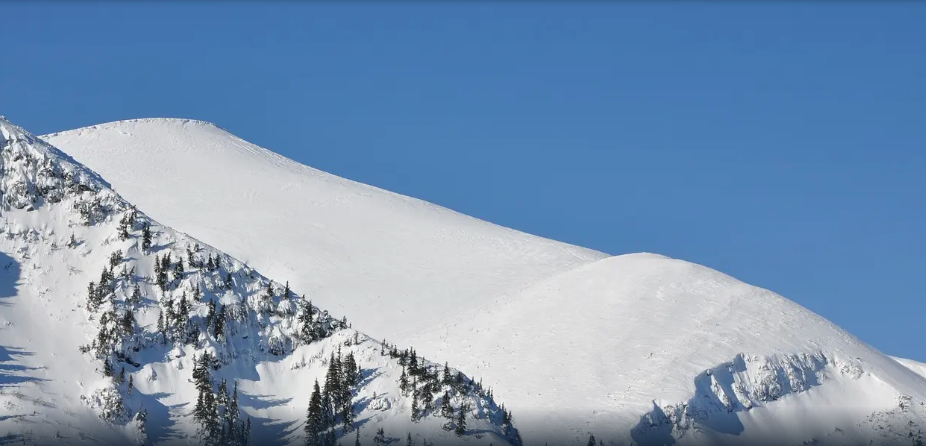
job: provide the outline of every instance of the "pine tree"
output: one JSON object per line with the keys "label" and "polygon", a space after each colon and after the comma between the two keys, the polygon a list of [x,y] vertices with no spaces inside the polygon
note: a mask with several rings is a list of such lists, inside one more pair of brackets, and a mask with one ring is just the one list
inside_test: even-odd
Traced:
{"label": "pine tree", "polygon": [[375,446],[382,446],[386,444],[384,429],[380,427],[377,431],[373,441]]}
{"label": "pine tree", "polygon": [[174,272],[175,276],[174,280],[178,282],[182,280],[184,275],[184,268],[183,261],[182,256],[181,259],[180,257],[175,265],[175,270]]}
{"label": "pine tree", "polygon": [[150,250],[152,242],[152,238],[149,223],[146,222],[142,229],[142,249],[146,254]]}
{"label": "pine tree", "polygon": [[110,364],[109,359],[105,359],[104,362],[103,366],[103,370],[104,376],[111,377],[113,376],[113,371],[111,363]]}
{"label": "pine tree", "polygon": [[216,316],[216,306],[215,301],[210,299],[207,303],[207,313],[205,321],[207,328],[213,327]]}
{"label": "pine tree", "polygon": [[220,432],[220,424],[217,401],[213,391],[211,374],[209,369],[213,361],[211,355],[207,352],[201,356],[199,361],[194,367],[193,376],[198,392],[197,403],[194,409],[194,420],[200,424],[201,433],[208,444],[213,444],[217,443]]}
{"label": "pine tree", "polygon": [[228,391],[227,382],[226,378],[222,378],[218,389],[217,398],[217,405],[224,408],[228,407],[230,403],[230,396]]}
{"label": "pine tree", "polygon": [[412,437],[410,431],[407,436],[407,439],[406,446],[412,446],[414,445]]}
{"label": "pine tree", "polygon": [[331,392],[326,388],[321,390],[321,427],[322,431],[329,428],[333,424],[332,415],[332,406],[333,404]]}
{"label": "pine tree", "polygon": [[193,250],[190,249],[190,247],[187,247],[187,256],[190,267],[192,269],[196,267],[196,263]]}
{"label": "pine tree", "polygon": [[417,356],[415,351],[412,348],[410,352],[409,363],[409,373],[414,376],[419,375]]}
{"label": "pine tree", "polygon": [[132,294],[130,300],[131,303],[135,305],[141,303],[142,297],[140,289],[138,283],[136,282],[134,286]]}
{"label": "pine tree", "polygon": [[298,320],[300,324],[300,338],[305,344],[309,344],[315,340],[316,329],[312,319],[312,306],[311,301],[306,302],[304,296],[300,303],[302,307]]}
{"label": "pine tree", "polygon": [[224,285],[226,289],[231,289],[233,286],[232,276],[230,272],[226,274],[226,279],[225,277]]}
{"label": "pine tree", "polygon": [[156,271],[157,279],[157,283],[161,291],[164,292],[166,291],[168,279],[167,274],[170,267],[170,252],[168,252],[161,259]]}
{"label": "pine tree", "polygon": [[507,410],[506,411],[503,405],[502,410],[502,423],[503,435],[509,436],[510,432],[510,416]]}
{"label": "pine tree", "polygon": [[224,305],[220,305],[218,313],[213,323],[213,331],[215,339],[220,340],[224,339],[226,312]]}
{"label": "pine tree", "polygon": [[359,378],[357,370],[357,364],[352,351],[346,357],[342,365],[342,371],[344,378],[344,386],[348,388],[352,387],[358,384]]}
{"label": "pine tree", "polygon": [[321,393],[318,382],[316,379],[307,412],[307,417],[304,429],[306,436],[306,446],[322,446],[322,441],[321,435],[324,429],[325,419],[323,412]]}
{"label": "pine tree", "polygon": [[341,364],[341,382],[340,386],[341,398],[341,402],[342,406],[340,411],[344,425],[345,432],[349,432],[353,427],[354,418],[352,398],[352,389],[357,380],[356,375],[356,364],[352,352],[347,355],[345,360]]}
{"label": "pine tree", "polygon": [[131,309],[124,311],[121,321],[121,327],[123,336],[130,335],[134,332],[135,320],[134,313]]}
{"label": "pine tree", "polygon": [[454,416],[453,409],[450,402],[450,397],[449,392],[445,391],[441,403],[441,415],[448,419],[448,420],[452,420]]}
{"label": "pine tree", "polygon": [[283,293],[283,295],[284,299],[289,300],[291,297],[291,292],[288,280],[285,285],[284,295]]}
{"label": "pine tree", "polygon": [[119,230],[119,236],[121,240],[125,240],[129,238],[128,226],[128,222],[126,218],[124,217],[120,223]]}
{"label": "pine tree", "polygon": [[164,334],[166,329],[165,324],[164,317],[164,313],[163,311],[159,311],[157,322],[157,331],[163,335]]}
{"label": "pine tree", "polygon": [[121,384],[125,382],[125,368],[124,365],[121,369],[117,379],[117,384]]}
{"label": "pine tree", "polygon": [[416,422],[420,419],[421,414],[418,402],[418,393],[416,388],[412,398],[411,415],[411,422]]}
{"label": "pine tree", "polygon": [[273,298],[274,294],[273,291],[272,282],[268,281],[267,286],[265,293],[262,298],[261,305],[261,312],[266,313],[270,312],[272,310]]}
{"label": "pine tree", "polygon": [[467,408],[465,402],[463,402],[460,407],[459,414],[457,418],[456,423],[455,432],[457,436],[461,436],[465,434],[466,430],[466,424],[465,413]]}
{"label": "pine tree", "polygon": [[87,307],[89,311],[94,312],[98,309],[102,302],[100,296],[99,291],[95,285],[95,283],[91,281],[88,286],[88,292]]}
{"label": "pine tree", "polygon": [[403,366],[402,372],[399,379],[399,385],[400,389],[404,396],[405,393],[406,394],[409,386],[408,377],[406,373],[405,369]]}
{"label": "pine tree", "polygon": [[590,436],[587,445],[590,446],[596,446],[596,441],[594,435],[590,434]]}
{"label": "pine tree", "polygon": [[130,375],[129,378],[127,388],[127,394],[130,395],[131,395],[134,388],[133,375]]}
{"label": "pine tree", "polygon": [[239,421],[238,398],[237,383],[235,383],[234,389],[224,414],[227,434],[227,437],[234,441],[238,441],[239,433],[238,425]]}
{"label": "pine tree", "polygon": [[356,431],[355,442],[355,446],[361,446],[360,437],[360,429],[357,429]]}
{"label": "pine tree", "polygon": [[453,381],[451,373],[447,362],[445,362],[445,365],[443,371],[443,379],[442,384],[447,385],[452,385]]}

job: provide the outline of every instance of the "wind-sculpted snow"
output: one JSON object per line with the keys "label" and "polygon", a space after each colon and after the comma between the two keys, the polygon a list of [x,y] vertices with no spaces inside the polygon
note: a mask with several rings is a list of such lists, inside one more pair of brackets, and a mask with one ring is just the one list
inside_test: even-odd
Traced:
{"label": "wind-sculpted snow", "polygon": [[[888,408],[867,413],[869,402],[858,404],[862,410],[836,406],[824,408],[825,413],[807,414],[813,421],[793,419],[797,414],[775,414],[788,418],[788,424],[781,426],[784,430],[774,435],[767,429],[747,432],[747,424],[756,424],[776,408],[774,403],[789,397],[792,404],[809,397],[812,390],[829,382],[870,380],[858,365],[847,363],[820,354],[810,355],[805,354],[782,357],[745,357],[738,355],[734,360],[704,372],[694,379],[695,395],[687,401],[660,407],[654,402],[652,411],[644,415],[631,432],[632,440],[639,445],[686,444],[742,444],[747,441],[751,444],[800,444],[806,442],[816,444],[916,444],[923,439],[922,422],[926,417],[926,407],[909,396],[900,396],[882,403]],[[868,383],[874,388],[878,383]],[[787,432],[793,432],[789,439]]]}
{"label": "wind-sculpted snow", "polygon": [[[10,123],[0,119],[0,254],[0,408],[0,442],[39,444],[304,444],[306,411],[316,378],[327,392],[347,393],[352,423],[341,413],[332,414],[321,429],[346,443],[356,434],[368,445],[381,427],[389,439],[410,436],[419,444],[518,444],[518,430],[507,421],[509,412],[493,402],[491,389],[451,368],[409,357],[409,350],[381,343],[354,329],[345,317],[335,318],[283,283],[271,281],[245,264],[197,240],[159,224],[116,194],[94,173],[64,157],[59,151]],[[443,412],[464,413],[467,426]],[[335,373],[336,381],[326,380],[326,373]]]}

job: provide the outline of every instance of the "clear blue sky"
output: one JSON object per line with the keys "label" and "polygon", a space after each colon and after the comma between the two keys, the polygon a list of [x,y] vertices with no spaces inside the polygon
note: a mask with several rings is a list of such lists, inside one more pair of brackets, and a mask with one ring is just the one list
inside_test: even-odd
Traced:
{"label": "clear blue sky", "polygon": [[246,139],[325,171],[433,202],[506,226],[616,254],[647,250],[701,263],[784,295],[838,323],[885,352],[926,361],[926,199],[926,3],[832,2],[480,2],[467,3],[311,2],[0,3],[0,113],[37,134],[134,117],[187,117],[211,121]]}

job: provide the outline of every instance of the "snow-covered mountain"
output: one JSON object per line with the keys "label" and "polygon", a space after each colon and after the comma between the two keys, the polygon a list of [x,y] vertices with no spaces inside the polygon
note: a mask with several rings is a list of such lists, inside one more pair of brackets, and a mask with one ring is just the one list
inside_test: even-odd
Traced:
{"label": "snow-covered mountain", "polygon": [[344,315],[334,317],[283,283],[273,282],[245,264],[193,238],[158,223],[115,193],[106,181],[46,143],[0,117],[0,354],[0,444],[304,444],[309,434],[321,434],[325,445],[358,441],[368,445],[409,438],[417,444],[521,444],[509,412],[494,402],[491,389],[446,366],[429,362],[411,349],[383,344],[354,329]]}
{"label": "snow-covered mountain", "polygon": [[422,355],[483,378],[516,415],[516,425],[526,444],[586,444],[591,434],[604,444],[741,444],[768,441],[777,444],[921,444],[926,420],[926,381],[916,363],[892,359],[812,312],[772,292],[751,286],[709,268],[652,254],[636,254],[614,257],[501,228],[416,200],[334,177],[294,162],[243,141],[214,126],[196,121],[155,119],[117,122],[43,137],[103,174],[125,196],[157,217],[259,267],[278,280],[292,280],[322,307],[349,316],[356,325],[405,346],[414,345]]}
{"label": "snow-covered mountain", "polygon": [[374,337],[405,343],[409,336],[433,324],[438,319],[451,319],[455,313],[550,275],[605,257],[602,253],[537,237],[472,218],[432,204],[344,179],[305,166],[247,142],[211,124],[195,120],[143,119],[104,124],[42,137],[106,177],[122,195],[168,225],[191,234],[252,265],[271,277],[290,281],[324,307],[349,315]]}

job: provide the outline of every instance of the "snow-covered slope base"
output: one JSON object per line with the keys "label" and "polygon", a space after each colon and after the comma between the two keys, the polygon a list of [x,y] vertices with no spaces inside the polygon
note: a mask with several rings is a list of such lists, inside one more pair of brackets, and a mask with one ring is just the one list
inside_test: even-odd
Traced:
{"label": "snow-covered slope base", "polygon": [[165,224],[188,233],[256,267],[270,277],[291,281],[294,287],[309,293],[317,303],[333,311],[349,315],[372,336],[406,343],[408,336],[460,311],[557,272],[605,257],[600,253],[504,228],[422,201],[344,179],[305,166],[243,140],[211,124],[199,121],[170,119],[143,119],[110,123],[42,137],[113,182],[118,192]]}
{"label": "snow-covered slope base", "polygon": [[772,292],[750,286],[709,268],[652,254],[634,254],[605,259],[544,280],[514,295],[504,296],[482,308],[476,308],[456,322],[423,334],[414,342],[494,384],[500,397],[519,413],[519,426],[527,444],[554,441],[576,444],[594,434],[597,438],[620,443],[728,443],[757,442],[770,438],[789,444],[816,441],[829,444],[916,441],[926,416],[926,379],[808,310]]}
{"label": "snow-covered slope base", "polygon": [[[0,344],[0,444],[304,444],[308,434],[321,431],[326,446],[337,442],[371,444],[410,439],[416,444],[520,444],[508,412],[493,402],[491,391],[454,369],[425,361],[413,352],[382,344],[351,328],[346,319],[335,319],[282,284],[268,280],[243,263],[151,219],[114,193],[104,180],[25,131],[0,118]],[[331,402],[310,405],[316,381]],[[307,412],[316,414],[315,423],[307,424]]]}

